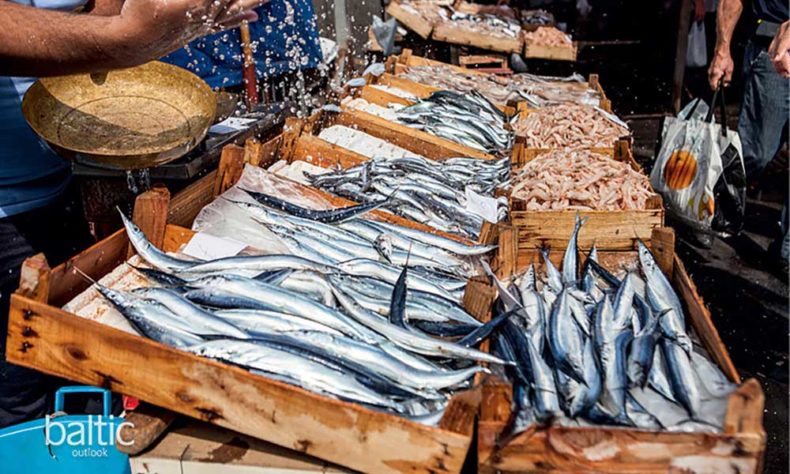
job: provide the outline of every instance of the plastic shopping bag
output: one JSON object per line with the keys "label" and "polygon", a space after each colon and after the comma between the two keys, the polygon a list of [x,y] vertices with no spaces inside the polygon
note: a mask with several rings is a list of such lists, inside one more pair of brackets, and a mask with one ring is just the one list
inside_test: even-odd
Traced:
{"label": "plastic shopping bag", "polygon": [[[669,214],[676,219],[685,223],[698,231],[731,234],[739,232],[743,224],[745,196],[745,176],[740,139],[736,132],[714,122],[713,108],[709,108],[700,99],[688,105],[677,117],[669,118],[665,121],[662,133],[662,144],[650,177],[652,185],[664,198]],[[722,96],[720,104],[724,112],[723,95],[718,90],[714,95],[714,103]]]}
{"label": "plastic shopping bag", "polygon": [[705,67],[708,61],[707,54],[707,49],[705,25],[703,21],[697,21],[692,24],[689,33],[687,46],[686,65],[688,67]]}

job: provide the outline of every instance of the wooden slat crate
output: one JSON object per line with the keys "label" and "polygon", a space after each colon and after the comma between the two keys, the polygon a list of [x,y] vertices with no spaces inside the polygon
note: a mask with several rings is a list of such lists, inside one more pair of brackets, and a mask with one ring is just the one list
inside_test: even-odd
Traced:
{"label": "wooden slat crate", "polygon": [[524,47],[523,38],[519,37],[515,38],[499,37],[466,28],[463,28],[450,21],[435,23],[431,38],[436,41],[441,41],[453,44],[469,46],[485,50],[508,53],[521,53]]}
{"label": "wooden slat crate", "polygon": [[321,130],[333,125],[340,125],[348,127],[378,138],[432,160],[440,160],[455,157],[469,157],[487,160],[493,160],[497,157],[472,148],[430,134],[359,110],[344,110],[339,113],[320,111],[304,121],[302,127],[292,124],[291,131],[298,128],[301,135],[313,135],[316,140],[325,141],[317,137]]}
{"label": "wooden slat crate", "polygon": [[[527,145],[525,136],[517,133],[515,138],[512,155],[514,167],[518,167],[533,159],[538,155],[549,152],[553,148],[534,148]],[[624,146],[628,148],[628,153],[631,153],[631,136],[627,137],[622,137],[611,147],[602,147],[582,148],[597,153],[611,155],[617,152],[616,148]],[[522,115],[530,113],[532,109],[528,109],[521,105],[518,110]]]}
{"label": "wooden slat crate", "polygon": [[403,7],[398,0],[392,0],[387,7],[386,12],[389,16],[393,17],[405,27],[418,35],[422,38],[427,40],[430,36],[433,30],[434,25],[432,20]]}
{"label": "wooden slat crate", "polygon": [[[378,77],[372,77],[369,81],[369,85],[378,85],[387,86],[407,92],[418,98],[427,98],[432,94],[443,89],[412,81],[390,73],[385,73]],[[511,117],[517,112],[517,107],[506,104],[496,103],[494,105],[508,116]],[[481,72],[458,68],[465,73],[486,74]],[[391,96],[398,97],[385,91],[378,90],[376,91],[381,92],[387,96]],[[402,101],[412,102],[406,99],[398,98]]]}
{"label": "wooden slat crate", "polygon": [[[764,403],[764,396],[758,381],[751,379],[742,384],[729,398],[722,433],[657,432],[619,427],[533,427],[509,440],[499,439],[510,417],[512,409],[512,389],[510,383],[491,377],[484,380],[481,408],[478,425],[478,456],[480,473],[507,473],[524,472],[547,473],[563,472],[604,473],[760,473],[762,469],[766,438],[762,422]],[[712,359],[730,380],[740,384],[741,380],[718,334],[708,310],[679,258],[674,252],[674,234],[669,228],[655,229],[649,244],[663,270],[668,275],[684,304],[687,321]],[[601,252],[599,256],[605,266],[612,267],[637,260],[636,250],[625,252]],[[506,248],[500,251],[499,274],[504,277],[518,270],[512,245],[509,257]]]}
{"label": "wooden slat crate", "polygon": [[[520,268],[529,264],[537,249],[548,247],[554,250],[553,254],[560,253],[566,247],[568,238],[574,227],[577,214],[584,218],[588,218],[578,237],[579,248],[589,250],[594,243],[599,250],[620,251],[632,250],[637,239],[649,240],[654,229],[664,225],[664,214],[663,201],[657,193],[648,200],[648,208],[641,210],[603,211],[528,211],[525,202],[511,197],[509,201],[509,224],[513,230],[512,240],[517,250],[517,261]],[[641,172],[641,167],[635,162],[626,142],[622,142],[613,150],[605,151],[616,160],[628,163],[635,170]],[[500,246],[512,244],[510,242],[500,242]],[[515,163],[513,173],[519,172]]]}
{"label": "wooden slat crate", "polygon": [[[307,134],[298,135],[305,122],[294,118],[288,118],[284,128],[283,143],[294,143],[290,148],[284,146],[280,148],[279,157],[289,162],[302,161],[325,168],[348,168],[363,163],[368,160],[366,157]],[[408,226],[434,233],[469,244],[475,243],[470,240],[454,234],[443,232],[426,225],[393,215],[387,211],[372,211],[371,215],[378,216],[382,219],[395,223],[408,222]],[[352,205],[357,203],[324,192],[320,190],[295,183],[295,186],[300,186],[306,188],[303,192],[312,192],[340,207]],[[496,242],[485,237],[485,230],[488,226],[484,223],[479,242],[486,243]]]}
{"label": "wooden slat crate", "polygon": [[572,46],[568,47],[550,46],[530,43],[527,39],[524,44],[524,49],[523,53],[526,58],[542,59],[564,61],[576,61],[578,48],[577,43],[574,42]]}
{"label": "wooden slat crate", "polygon": [[[90,286],[73,268],[78,268],[96,280],[111,272],[131,254],[127,235],[121,230],[50,271],[42,255],[26,260],[20,289],[12,296],[7,343],[7,359],[13,363],[79,382],[103,387],[138,398],[142,401],[363,472],[460,472],[471,442],[480,395],[479,387],[455,394],[437,428],[429,427],[354,404],[331,399],[218,362],[196,356],[64,311],[59,308]],[[164,221],[169,218],[187,225],[198,211],[189,202],[208,202],[238,180],[244,163],[254,154],[240,147],[230,146],[225,149],[213,183],[208,180],[196,182],[174,198],[168,207],[169,192],[151,191],[138,198],[135,215],[151,241],[160,244],[164,251],[175,251],[191,239],[193,231]],[[463,299],[471,312],[481,318],[487,317],[493,300],[492,292],[474,292],[475,284]],[[267,157],[269,152],[285,145],[280,138],[262,144],[260,151]],[[425,229],[395,216],[379,213],[392,222]]]}
{"label": "wooden slat crate", "polygon": [[[494,73],[481,70],[470,69],[414,55],[411,49],[404,49],[400,55],[394,55],[389,57],[386,62],[386,70],[396,77],[406,71],[409,67],[428,66],[441,66],[453,69],[462,74],[472,74],[489,75]],[[587,83],[579,86],[588,87],[598,92],[601,96],[599,106],[605,110],[611,112],[611,102],[606,96],[600,82],[598,74],[590,74]],[[527,110],[527,104],[523,102],[518,104],[509,104],[515,107],[522,107],[518,110]],[[496,75],[507,77],[507,75],[497,72]],[[512,111],[509,115],[513,115]]]}

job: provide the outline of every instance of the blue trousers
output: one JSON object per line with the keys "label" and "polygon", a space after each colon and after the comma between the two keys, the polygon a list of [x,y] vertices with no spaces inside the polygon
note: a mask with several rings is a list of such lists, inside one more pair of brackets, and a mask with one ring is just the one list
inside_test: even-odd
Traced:
{"label": "blue trousers", "polygon": [[[743,67],[744,93],[738,124],[738,130],[742,144],[747,180],[752,181],[758,179],[787,139],[788,121],[790,114],[790,80],[784,78],[776,72],[770,60],[767,49],[770,40],[766,38],[757,38],[750,41],[746,47]],[[790,239],[788,235],[788,211],[786,201],[782,214],[782,236],[781,257],[787,259],[790,252]]]}

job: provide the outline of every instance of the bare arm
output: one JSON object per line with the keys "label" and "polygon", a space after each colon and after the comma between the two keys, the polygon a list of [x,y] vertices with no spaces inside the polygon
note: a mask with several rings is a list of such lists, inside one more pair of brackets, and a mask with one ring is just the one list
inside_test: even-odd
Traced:
{"label": "bare arm", "polygon": [[81,15],[26,7],[5,1],[0,1],[0,71],[5,75],[27,75],[40,76],[110,69],[138,64],[127,46],[123,46],[123,38],[117,16],[106,17],[91,15]]}
{"label": "bare arm", "polygon": [[[221,28],[235,27],[243,20],[254,20],[258,17],[250,9],[264,2],[260,0],[126,0],[117,15],[105,10],[94,15],[73,14],[32,8],[0,0],[0,75],[48,76],[84,72],[94,72],[136,65],[163,56],[195,38]],[[113,16],[101,16],[103,12]]]}
{"label": "bare arm", "polygon": [[743,10],[743,0],[721,0],[718,6],[716,22],[717,37],[713,60],[712,61],[708,73],[709,82],[712,88],[716,88],[723,77],[725,84],[731,82],[734,66],[731,55],[731,41],[735,28]]}

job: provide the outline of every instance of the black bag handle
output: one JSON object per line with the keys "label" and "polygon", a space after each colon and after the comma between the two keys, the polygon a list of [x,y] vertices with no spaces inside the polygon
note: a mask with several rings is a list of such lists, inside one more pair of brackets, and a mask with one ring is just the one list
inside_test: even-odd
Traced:
{"label": "black bag handle", "polygon": [[705,121],[710,123],[714,123],[715,119],[714,111],[717,104],[718,103],[722,119],[721,128],[722,134],[725,138],[727,135],[727,122],[726,103],[724,95],[724,90],[723,79],[722,79],[713,94],[712,102],[707,115]]}

